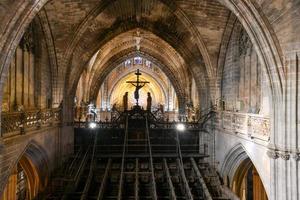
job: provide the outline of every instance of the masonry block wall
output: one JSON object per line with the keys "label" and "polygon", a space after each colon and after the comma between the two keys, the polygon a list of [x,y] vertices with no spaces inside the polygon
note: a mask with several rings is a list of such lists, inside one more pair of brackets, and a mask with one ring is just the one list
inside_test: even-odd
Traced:
{"label": "masonry block wall", "polygon": [[282,114],[286,123],[284,131],[281,131],[274,140],[275,145],[279,153],[279,157],[273,157],[272,164],[272,173],[277,173],[272,189],[277,192],[270,197],[275,200],[277,194],[277,199],[300,199],[299,190],[300,192],[299,176],[294,174],[299,174],[300,169],[299,164],[299,157],[300,139],[299,135],[300,117],[300,93],[299,64],[300,42],[300,38],[299,34],[300,30],[300,15],[299,11],[300,5],[300,1],[294,0],[288,0],[284,1],[276,0],[274,1],[266,0],[261,2],[260,6],[262,11],[274,29],[274,33],[277,37],[282,49],[282,57],[285,65],[286,81],[284,87],[286,95],[285,98],[285,103],[286,111]]}
{"label": "masonry block wall", "polygon": [[[252,160],[261,177],[270,199],[300,199],[299,169],[300,149],[299,127],[300,123],[300,77],[299,72],[300,34],[300,0],[202,0],[192,1],[170,0],[142,1],[140,15],[144,21],[136,23],[137,12],[134,8],[134,1],[123,0],[111,1],[87,0],[83,1],[47,0],[24,1],[18,0],[13,1],[5,0],[0,2],[0,48],[1,86],[6,82],[8,66],[25,30],[36,16],[41,20],[44,33],[49,33],[43,48],[48,47],[49,61],[51,65],[52,80],[52,98],[58,106],[64,97],[69,108],[64,108],[65,123],[68,124],[73,117],[71,109],[73,101],[72,91],[76,89],[77,82],[85,65],[96,51],[102,48],[112,56],[118,57],[135,51],[135,40],[126,40],[128,47],[120,36],[116,41],[117,48],[107,48],[104,44],[121,33],[130,31],[133,26],[143,25],[150,32],[155,33],[155,37],[148,37],[155,43],[142,44],[142,49],[166,64],[174,60],[181,64],[171,69],[181,69],[193,73],[203,108],[223,95],[228,115],[223,115],[225,129],[216,129],[211,141],[216,146],[211,150],[220,171],[227,158],[235,159],[235,147],[241,147]],[[248,131],[248,124],[244,125],[247,129],[243,136],[233,129],[241,128],[236,125],[241,119],[260,114],[269,118],[270,126],[270,137],[264,140],[252,138]],[[38,104],[45,108],[50,79],[40,75],[45,82],[35,87],[39,88],[42,98]],[[183,97],[185,89],[188,84],[181,80],[178,73],[168,74],[178,85]],[[222,48],[222,39],[227,34],[230,41],[223,52]],[[217,56],[225,52],[225,64],[219,64]],[[11,108],[9,101],[7,94],[3,94],[5,108]],[[222,86],[216,87],[215,78],[221,79]],[[230,24],[230,17],[236,18],[236,24]],[[47,57],[40,62],[47,66]],[[247,41],[247,34],[252,42],[241,45]],[[218,76],[219,68],[223,68],[222,75]],[[50,67],[42,70],[47,74]],[[182,97],[180,105],[186,103]],[[99,70],[99,78],[104,74]],[[185,61],[180,63],[179,56]],[[132,38],[132,32],[126,36]],[[55,71],[59,79],[54,78]],[[229,33],[224,33],[229,26]],[[237,30],[240,22],[241,29]],[[21,94],[19,88],[16,93]],[[241,118],[234,118],[240,114]],[[167,45],[162,41],[167,41]],[[27,83],[25,88],[29,88]]]}
{"label": "masonry block wall", "polygon": [[270,107],[268,88],[268,81],[266,71],[260,63],[259,59],[247,33],[242,27],[242,26],[237,20],[232,31],[226,54],[225,62],[223,67],[221,87],[222,97],[225,103],[225,110],[230,111],[236,111],[244,113],[254,113],[258,114],[269,115]]}
{"label": "masonry block wall", "polygon": [[[299,123],[300,111],[299,107],[300,101],[299,63],[300,39],[299,35],[300,27],[300,2],[296,0],[264,0],[255,2],[259,13],[266,21],[271,34],[267,37],[276,37],[277,47],[281,53],[279,59],[282,59],[284,75],[282,77],[281,83],[273,83],[280,84],[284,95],[282,103],[276,107],[272,101],[279,97],[270,90],[269,78],[278,72],[272,71],[266,71],[262,64],[257,61],[257,71],[252,70],[253,53],[249,53],[249,47],[245,56],[232,56],[239,48],[239,39],[231,40],[228,46],[226,54],[226,61],[223,73],[222,95],[225,97],[226,107],[229,110],[233,110],[236,99],[248,101],[245,105],[243,112],[254,113],[252,107],[259,104],[260,114],[266,116],[270,116],[271,122],[271,137],[269,141],[261,141],[241,136],[232,130],[216,129],[216,138],[215,142],[216,148],[216,160],[219,170],[222,171],[227,159],[234,159],[238,162],[238,158],[233,156],[231,150],[240,144],[253,163],[261,177],[268,195],[269,199],[299,199],[300,186],[298,181],[299,167]],[[259,84],[256,88],[256,96],[252,86],[260,79]],[[231,39],[235,34],[236,25],[232,31]],[[243,77],[241,75],[246,73],[248,75]],[[245,89],[245,82],[249,87]]]}
{"label": "masonry block wall", "polygon": [[[232,28],[226,50],[224,64],[221,79],[221,95],[222,99],[225,103],[225,112],[236,113],[243,113],[243,117],[249,114],[254,114],[262,116],[270,116],[271,102],[271,98],[267,75],[266,71],[261,64],[255,49],[247,33],[239,21],[236,20]],[[211,130],[214,136],[210,144],[214,149],[210,150],[213,160],[216,164],[216,166],[224,177],[224,180],[229,180],[228,187],[232,186],[234,174],[223,174],[224,170],[231,170],[226,169],[226,162],[231,159],[236,159],[235,163],[239,163],[239,158],[234,158],[231,151],[237,146],[241,145],[246,153],[245,153],[252,161],[256,168],[258,168],[260,176],[263,182],[267,193],[270,194],[271,183],[270,182],[270,164],[267,152],[268,141],[264,141],[252,139],[246,135],[240,134],[236,131],[235,127],[239,122],[240,117],[235,119],[226,117],[221,126]],[[241,126],[247,126],[247,124],[241,123]],[[234,166],[229,166],[232,170]]]}
{"label": "masonry block wall", "polygon": [[38,18],[30,24],[14,54],[9,68],[8,77],[4,85],[4,91],[2,103],[2,112],[10,112],[22,109],[42,109],[51,107],[52,90],[51,81],[51,71],[48,52],[47,50],[47,46]]}
{"label": "masonry block wall", "polygon": [[3,189],[7,183],[9,175],[12,173],[12,169],[14,168],[18,161],[24,153],[29,145],[33,144],[38,146],[41,151],[44,152],[46,157],[44,158],[47,162],[45,168],[48,169],[44,175],[49,176],[52,170],[60,165],[64,158],[65,158],[73,152],[73,139],[73,128],[63,127],[56,127],[54,128],[46,128],[42,130],[37,130],[21,136],[17,137],[8,138],[4,139],[3,143],[4,147],[1,152],[0,161],[0,171],[1,175],[0,180],[0,198],[2,195]]}
{"label": "masonry block wall", "polygon": [[[8,76],[3,86],[2,115],[19,112],[23,112],[43,110],[52,108],[53,90],[53,84],[54,80],[52,64],[50,61],[49,44],[46,40],[44,27],[41,20],[37,17],[31,22],[23,36],[15,52],[8,70]],[[42,165],[46,164],[42,176],[49,176],[53,169],[59,166],[73,151],[74,142],[73,131],[73,127],[65,125],[68,123],[63,122],[61,125],[55,124],[51,126],[42,126],[41,128],[31,129],[15,136],[2,135],[0,142],[1,147],[0,152],[0,198],[10,176],[18,161],[24,154],[27,148],[32,144],[36,145],[45,154],[41,155],[47,163],[34,163],[37,165]],[[19,123],[16,117],[15,121],[5,123]]]}

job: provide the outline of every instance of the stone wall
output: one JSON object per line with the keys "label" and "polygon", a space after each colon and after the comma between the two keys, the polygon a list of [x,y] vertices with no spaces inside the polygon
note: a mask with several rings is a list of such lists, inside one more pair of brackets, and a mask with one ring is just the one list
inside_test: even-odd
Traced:
{"label": "stone wall", "polygon": [[[170,45],[158,45],[159,51],[153,51],[153,43],[143,46],[152,49],[145,52],[167,63],[171,60],[175,60],[181,54],[187,65],[180,71],[191,71],[195,76],[195,81],[200,92],[201,105],[207,106],[215,90],[223,90],[219,93],[224,96],[226,110],[235,111],[238,106],[241,113],[259,113],[270,116],[271,127],[270,134],[270,139],[259,144],[246,134],[242,138],[232,130],[228,133],[221,129],[216,132],[216,154],[212,152],[221,167],[224,161],[224,155],[240,141],[255,165],[262,178],[268,192],[270,199],[300,199],[299,169],[300,145],[299,129],[300,121],[300,95],[299,66],[300,40],[299,36],[300,28],[300,0],[255,0],[251,1],[231,0],[200,0],[198,1],[147,1],[143,6],[151,9],[150,15],[143,11],[142,15],[148,16],[150,24],[159,24],[162,30],[156,33],[161,39],[157,43],[167,40]],[[63,98],[64,91],[72,91],[77,83],[84,66],[94,52],[104,45],[103,38],[112,39],[119,33],[129,31],[128,28],[114,29],[116,19],[124,19],[120,22],[129,28],[128,19],[136,17],[136,9],[131,9],[128,13],[119,7],[132,8],[132,1],[100,1],[96,0],[76,1],[51,1],[43,0],[29,1],[17,0],[13,1],[5,0],[0,2],[0,43],[1,89],[7,79],[9,64],[24,32],[34,17],[44,18],[42,25],[52,27],[47,41],[47,47],[51,46],[48,39],[52,39],[52,52],[57,53],[57,59],[52,55],[51,63],[57,61],[56,69],[59,77],[56,81],[57,94],[54,98],[57,106]],[[229,46],[225,48],[225,68],[221,62],[223,73],[218,79],[223,78],[222,87],[216,88],[214,83],[215,71],[219,71],[216,65],[220,48],[222,37],[228,24],[228,15],[234,16],[240,22],[247,33],[253,46],[246,47],[243,56],[239,52],[239,32],[231,34],[230,28]],[[270,166],[266,172],[259,163],[267,155],[271,158],[267,161]],[[65,121],[70,122],[73,118],[71,109],[64,108]],[[171,57],[166,54],[161,55],[161,49],[178,52]],[[69,92],[65,97],[65,104],[71,107],[73,102],[72,98],[68,99]],[[121,38],[116,44],[121,46],[125,44]],[[124,53],[132,52],[129,44]],[[43,98],[49,88],[43,87]],[[0,167],[7,168],[6,163],[1,163]],[[69,140],[65,138],[58,143],[65,144],[61,141]],[[123,13],[129,14],[125,19]],[[0,90],[0,101],[3,96]],[[174,76],[175,82],[179,76]],[[68,132],[70,128],[62,129]],[[150,32],[155,30],[148,27]],[[48,81],[46,76],[41,78]],[[164,8],[161,12],[158,7]],[[183,80],[181,85],[186,84]],[[165,48],[171,46],[175,48]],[[133,39],[130,43],[134,44]]]}
{"label": "stone wall", "polygon": [[272,167],[272,173],[277,176],[273,178],[273,182],[272,189],[273,193],[271,197],[273,199],[300,199],[299,169],[299,150],[300,140],[299,136],[300,114],[300,95],[299,97],[300,89],[300,75],[299,67],[300,39],[299,35],[300,29],[300,15],[299,10],[300,6],[300,2],[296,0],[273,0],[275,1],[265,0],[260,3],[261,9],[272,26],[275,34],[282,49],[282,56],[285,62],[286,83],[284,86],[286,94],[285,99],[285,113],[281,114],[285,117],[281,120],[287,122],[283,125],[283,129],[274,140],[273,150],[271,152],[273,156],[271,161]]}
{"label": "stone wall", "polygon": [[[224,179],[229,179],[229,187],[233,183],[233,179],[237,168],[232,165],[226,166],[226,162],[230,159],[235,159],[235,162],[238,166],[243,160],[239,161],[237,157],[233,157],[232,149],[240,145],[247,156],[249,157],[257,170],[264,185],[266,191],[269,197],[271,192],[272,192],[271,187],[271,178],[272,174],[270,172],[271,165],[270,164],[270,159],[267,154],[267,147],[266,142],[252,141],[247,138],[243,137],[239,137],[234,134],[227,133],[223,131],[215,130],[215,147],[216,155],[215,160],[217,169],[219,170]],[[232,170],[233,173],[226,174],[227,170]],[[226,167],[231,169],[225,169]]]}
{"label": "stone wall", "polygon": [[[275,43],[280,56],[276,58],[283,60],[283,66],[277,65],[277,70],[267,71],[264,65],[260,63],[260,69],[261,77],[260,95],[262,96],[256,100],[260,100],[261,114],[270,117],[271,126],[270,135],[270,140],[264,141],[247,136],[247,130],[245,135],[240,134],[234,129],[230,130],[215,128],[216,146],[215,160],[220,171],[230,178],[230,174],[225,174],[230,169],[224,170],[226,160],[230,157],[234,160],[234,149],[239,144],[247,157],[249,157],[257,169],[267,192],[269,199],[300,199],[299,170],[299,147],[300,141],[299,136],[300,98],[299,65],[300,39],[299,35],[300,27],[300,14],[299,12],[300,2],[296,0],[256,0],[258,13],[265,21],[272,37],[275,38]],[[252,94],[251,83],[258,79],[253,79],[252,67],[245,80],[240,76],[245,66],[252,66],[252,53],[250,59],[245,57],[244,67],[239,56],[232,56],[238,48],[238,40],[231,40],[227,48],[225,65],[222,78],[223,78],[222,93],[225,97],[226,102],[234,101],[236,97],[243,91],[245,97],[253,98]],[[283,93],[282,100],[270,84],[269,78],[280,71],[283,68],[284,73],[281,77],[281,83],[273,81],[273,85],[280,84]],[[251,89],[240,87],[240,80],[249,84]],[[267,44],[259,44],[261,48],[265,50]],[[274,102],[279,100],[280,104],[276,106]],[[234,31],[235,27],[231,36],[234,37]],[[251,111],[247,108],[245,112]],[[239,89],[234,86],[239,85]]]}
{"label": "stone wall", "polygon": [[7,112],[15,111],[22,108],[26,110],[31,109],[39,108],[43,109],[51,106],[52,91],[51,80],[51,67],[47,50],[47,46],[42,29],[39,23],[38,18],[30,24],[14,54],[9,68],[8,77],[3,87],[4,87],[2,105],[2,111]]}
{"label": "stone wall", "polygon": [[[232,187],[234,176],[239,166],[245,159],[250,158],[257,170],[261,178],[268,196],[272,193],[271,182],[271,174],[270,170],[271,166],[270,159],[267,154],[269,141],[270,129],[267,129],[267,135],[262,134],[265,130],[259,125],[255,127],[254,123],[251,123],[249,119],[245,120],[249,114],[255,114],[251,116],[259,121],[260,119],[271,116],[270,108],[272,110],[270,88],[268,82],[268,78],[266,70],[260,61],[250,38],[240,22],[236,19],[233,23],[231,32],[228,37],[228,44],[225,55],[223,69],[221,73],[221,97],[225,104],[225,112],[217,114],[214,127],[211,131],[214,135],[215,140],[213,145],[215,149],[215,155],[212,151],[213,160],[224,179],[229,181],[227,186]],[[256,131],[251,131],[256,128],[260,129]],[[259,135],[250,135],[255,132]]]}
{"label": "stone wall", "polygon": [[258,113],[266,115],[270,115],[270,105],[268,89],[267,79],[266,71],[260,63],[259,59],[247,33],[239,22],[235,21],[234,26],[228,46],[222,73],[221,90],[222,99],[225,103],[225,110],[230,111],[236,111],[246,113]]}
{"label": "stone wall", "polygon": [[59,165],[65,158],[73,152],[74,139],[73,134],[73,127],[49,127],[41,130],[33,131],[29,132],[24,135],[17,136],[3,139],[3,147],[0,153],[0,175],[1,173],[0,182],[0,197],[6,184],[11,171],[26,150],[27,147],[31,144],[38,146],[46,155],[47,167],[49,169],[48,174],[49,175],[53,169]]}

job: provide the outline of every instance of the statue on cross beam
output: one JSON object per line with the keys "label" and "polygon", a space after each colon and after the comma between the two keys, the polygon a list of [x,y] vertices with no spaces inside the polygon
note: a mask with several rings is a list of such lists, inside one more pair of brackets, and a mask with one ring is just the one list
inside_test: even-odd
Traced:
{"label": "statue on cross beam", "polygon": [[141,76],[142,75],[139,70],[138,68],[137,71],[135,74],[137,76],[137,80],[135,81],[128,81],[125,83],[129,83],[136,87],[134,94],[134,98],[136,99],[136,105],[138,106],[139,95],[139,91],[141,88],[145,86],[145,84],[146,84],[151,82],[145,81],[141,81],[139,80],[139,76]]}

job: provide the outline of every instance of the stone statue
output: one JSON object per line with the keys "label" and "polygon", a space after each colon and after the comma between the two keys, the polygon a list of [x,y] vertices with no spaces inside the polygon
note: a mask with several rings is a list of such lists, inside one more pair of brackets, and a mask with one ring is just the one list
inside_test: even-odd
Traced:
{"label": "stone statue", "polygon": [[128,109],[128,92],[126,92],[123,97],[123,105],[124,111],[127,111]]}
{"label": "stone statue", "polygon": [[148,92],[147,95],[148,95],[147,100],[147,111],[151,111],[152,102],[152,98],[150,92]]}

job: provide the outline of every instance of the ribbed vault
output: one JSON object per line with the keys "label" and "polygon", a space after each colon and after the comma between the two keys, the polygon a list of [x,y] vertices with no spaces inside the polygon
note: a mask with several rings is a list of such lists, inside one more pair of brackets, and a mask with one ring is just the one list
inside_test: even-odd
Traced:
{"label": "ribbed vault", "polygon": [[[134,55],[142,55],[160,67],[163,72],[168,76],[174,86],[179,100],[179,104],[183,110],[185,102],[189,100],[190,94],[189,94],[192,77],[190,68],[183,57],[169,44],[159,37],[151,32],[140,29],[134,29],[124,33],[120,34],[108,42],[101,48],[97,51],[95,58],[91,67],[89,68],[90,78],[88,82],[89,98],[92,102],[95,100],[101,85],[108,74],[121,62]],[[70,75],[70,79],[75,78],[70,81],[71,94],[74,94],[81,72],[79,71],[85,68],[75,67],[72,65],[73,69]],[[135,39],[138,31],[141,37],[140,48],[141,49],[137,50]],[[201,85],[205,85],[204,81]]]}
{"label": "ribbed vault", "polygon": [[[291,165],[281,165],[294,157],[298,161],[298,123],[298,89],[299,55],[297,43],[298,39],[297,0],[289,0],[286,4],[281,0],[185,0],[30,0],[2,0],[0,6],[0,102],[5,103],[6,93],[5,84],[11,81],[12,60],[21,60],[18,73],[15,69],[15,83],[29,86],[16,75],[20,72],[25,77],[31,64],[25,56],[16,57],[16,51],[24,34],[34,22],[39,24],[41,35],[45,42],[35,37],[34,42],[42,43],[41,56],[35,60],[36,64],[45,66],[52,72],[45,76],[38,72],[35,74],[40,82],[44,79],[52,83],[44,87],[35,87],[37,91],[52,91],[48,98],[43,100],[53,108],[60,106],[62,110],[61,131],[59,130],[57,143],[58,155],[64,155],[68,151],[63,148],[69,144],[68,133],[60,137],[60,133],[66,133],[73,129],[74,98],[77,85],[83,75],[87,78],[86,90],[88,97],[85,102],[95,100],[101,87],[110,73],[121,63],[134,56],[140,56],[149,60],[161,69],[170,81],[177,95],[180,109],[184,110],[195,92],[190,90],[195,86],[200,97],[200,109],[206,109],[217,102],[226,108],[223,93],[232,94],[222,89],[222,84],[227,84],[224,77],[228,75],[226,81],[237,77],[235,73],[224,73],[227,60],[238,60],[228,47],[230,43],[234,26],[238,23],[248,37],[256,55],[243,62],[255,67],[250,59],[254,58],[259,64],[257,69],[263,68],[267,77],[262,84],[271,90],[262,90],[269,97],[270,110],[267,129],[271,128],[268,143],[264,146],[264,142],[251,137],[245,139],[253,142],[253,147],[265,146],[255,160],[263,160],[266,150],[271,160],[264,176],[267,191],[271,199],[283,199],[285,194],[291,194],[294,198],[294,188],[286,183],[298,183],[295,177],[286,176],[286,170],[294,174],[299,172]],[[233,153],[235,157],[229,156],[224,170],[225,174],[233,175],[233,168],[237,168],[236,163],[245,160],[245,152],[238,146]],[[240,123],[237,119],[239,113],[232,113],[230,129],[225,129],[240,140],[244,140],[232,128],[239,128],[233,123]],[[4,161],[15,158],[6,153],[6,148],[15,148],[5,146],[2,137],[5,132],[1,129],[0,148]],[[7,164],[0,167],[3,174],[0,190],[1,195],[10,170]],[[15,87],[14,93],[23,98],[22,102],[15,106],[22,108],[27,90],[19,91],[19,87]],[[135,37],[139,30],[141,34],[141,42],[138,50]],[[235,107],[239,107],[240,100],[236,98],[230,111],[236,111]],[[229,115],[222,115],[222,126],[225,130],[224,124],[229,121]],[[250,71],[258,84],[260,80],[255,70]],[[255,87],[250,82],[250,96],[257,93],[252,91]],[[214,147],[218,155],[225,149]],[[249,127],[255,125],[247,122],[245,130],[250,131]],[[227,148],[226,143],[219,142],[219,146]],[[115,81],[113,88],[118,88],[119,81]],[[34,104],[32,108],[40,110],[40,106]],[[245,109],[247,116],[253,109]],[[240,95],[243,99],[250,98],[246,95]],[[257,164],[258,171],[264,168]],[[235,65],[241,69],[246,65]],[[222,138],[219,134],[215,139]],[[284,159],[282,162],[275,159]],[[1,116],[3,123],[5,118]]]}
{"label": "ribbed vault", "polygon": [[[97,0],[75,1],[55,0],[51,1],[43,0],[27,2],[17,0],[13,2],[7,1],[1,2],[0,6],[1,12],[0,16],[2,20],[0,24],[0,48],[1,52],[0,63],[2,67],[1,84],[5,81],[8,67],[14,51],[27,27],[34,17],[42,10],[43,19],[40,23],[47,23],[49,28],[48,33],[48,43],[51,47],[52,55],[51,67],[57,70],[57,76],[53,77],[53,89],[55,97],[53,102],[55,107],[63,98],[67,108],[71,103],[75,94],[76,86],[81,74],[85,69],[92,56],[107,43],[122,33],[138,28],[146,30],[156,35],[172,47],[182,58],[190,73],[194,76],[203,103],[202,107],[207,106],[218,97],[216,76],[218,57],[223,34],[231,12],[236,16],[248,34],[262,64],[267,69],[275,109],[274,116],[281,116],[284,111],[281,105],[283,101],[283,87],[285,83],[285,75],[283,67],[282,51],[272,27],[258,8],[260,3],[249,1],[242,2],[234,0],[227,1],[223,0],[175,1],[171,0],[143,0],[139,1],[115,0]],[[282,118],[279,117],[273,120],[277,121]],[[282,130],[277,127],[273,130]],[[184,93],[185,99],[188,94]]]}
{"label": "ribbed vault", "polygon": [[[113,47],[109,52],[105,47],[105,51],[101,49],[97,55],[97,57],[90,71],[92,74],[90,84],[91,87],[90,98],[94,99],[97,92],[104,79],[111,70],[121,62],[125,61],[129,57],[141,55],[154,63],[161,68],[161,69],[170,79],[175,88],[177,93],[183,98],[187,95],[189,84],[190,78],[190,74],[186,65],[185,64],[183,59],[170,47],[165,44],[160,40],[154,42],[147,38],[143,39],[141,43],[141,49],[138,51],[136,50],[134,38],[134,32],[132,31],[125,34],[117,40],[113,40],[106,46]],[[130,38],[129,40],[125,38]],[[164,51],[160,50],[164,49]],[[111,44],[118,44],[114,45]]]}
{"label": "ribbed vault", "polygon": [[[84,63],[98,50],[100,45],[89,54],[87,50],[91,43],[96,44],[100,41],[105,42],[105,38],[117,31],[113,28],[126,23],[141,27],[148,22],[155,25],[154,29],[163,30],[167,42],[171,40],[170,34],[177,39],[179,45],[183,45],[194,54],[197,59],[192,59],[196,69],[196,64],[205,66],[208,75],[200,76],[200,80],[203,78],[213,78],[218,55],[221,37],[229,15],[231,10],[243,24],[246,29],[259,53],[269,69],[278,63],[279,69],[282,64],[281,57],[281,50],[267,23],[263,20],[263,16],[257,15],[256,3],[251,2],[239,3],[233,0],[227,1],[220,0],[216,1],[201,0],[198,2],[194,2],[163,0],[139,1],[108,1],[88,0],[80,3],[76,1],[72,2],[60,0],[55,1],[39,0],[41,1],[29,2],[20,6],[21,1],[16,1],[10,6],[5,2],[1,3],[0,7],[3,12],[1,16],[7,16],[1,23],[2,30],[0,48],[4,51],[13,51],[20,40],[23,33],[26,27],[39,11],[43,8],[51,28],[59,67],[58,77],[55,85],[61,88],[64,83],[68,78],[73,67],[72,57],[80,58],[77,53],[86,51]],[[7,67],[13,52],[2,53],[1,60],[1,66]],[[276,83],[282,82],[277,80],[285,79],[282,70],[278,69],[277,70],[280,77],[271,78],[276,88]],[[256,23],[252,26],[249,20]],[[260,34],[264,31],[267,34]],[[264,49],[261,47],[266,44]],[[275,73],[270,76],[276,76]],[[209,84],[213,85],[214,81]],[[200,82],[197,78],[196,82]],[[202,58],[199,63],[199,58]]]}
{"label": "ribbed vault", "polygon": [[[198,85],[203,88],[207,87],[207,74],[201,53],[197,47],[193,35],[189,32],[189,28],[184,25],[174,14],[168,7],[161,3],[157,2],[151,7],[151,12],[145,11],[140,19],[133,14],[119,13],[113,12],[114,7],[123,7],[119,5],[112,5],[107,7],[107,9],[97,16],[93,23],[93,27],[103,27],[100,29],[90,27],[88,31],[84,32],[81,36],[81,41],[74,50],[72,58],[68,59],[68,55],[64,55],[65,61],[69,61],[70,65],[66,79],[69,83],[67,88],[71,88],[70,94],[74,94],[74,90],[80,74],[90,57],[101,48],[101,52],[106,52],[105,48],[110,41],[118,37],[124,32],[137,28],[143,29],[157,36],[155,37],[150,37],[149,41],[153,43],[150,50],[158,49],[160,55],[162,48],[166,52],[176,51],[178,55],[167,58],[170,60],[178,60],[175,58],[180,56],[185,62],[180,65],[185,65],[180,72],[176,71],[173,72],[179,74],[192,73],[198,76],[197,82],[203,81],[204,83]],[[105,21],[112,24],[107,25],[107,29],[104,28],[104,25],[96,25],[99,21],[103,22],[108,16],[107,11],[109,14],[109,20]],[[185,82],[182,87],[186,88],[189,83]],[[115,3],[120,5],[123,1],[119,1]],[[146,49],[148,45],[146,45],[140,49]],[[117,40],[114,46],[119,46]],[[179,80],[189,80],[189,78],[180,79]],[[166,48],[166,43],[170,47]],[[152,47],[156,44],[156,48]],[[149,34],[147,34],[147,40]]]}

